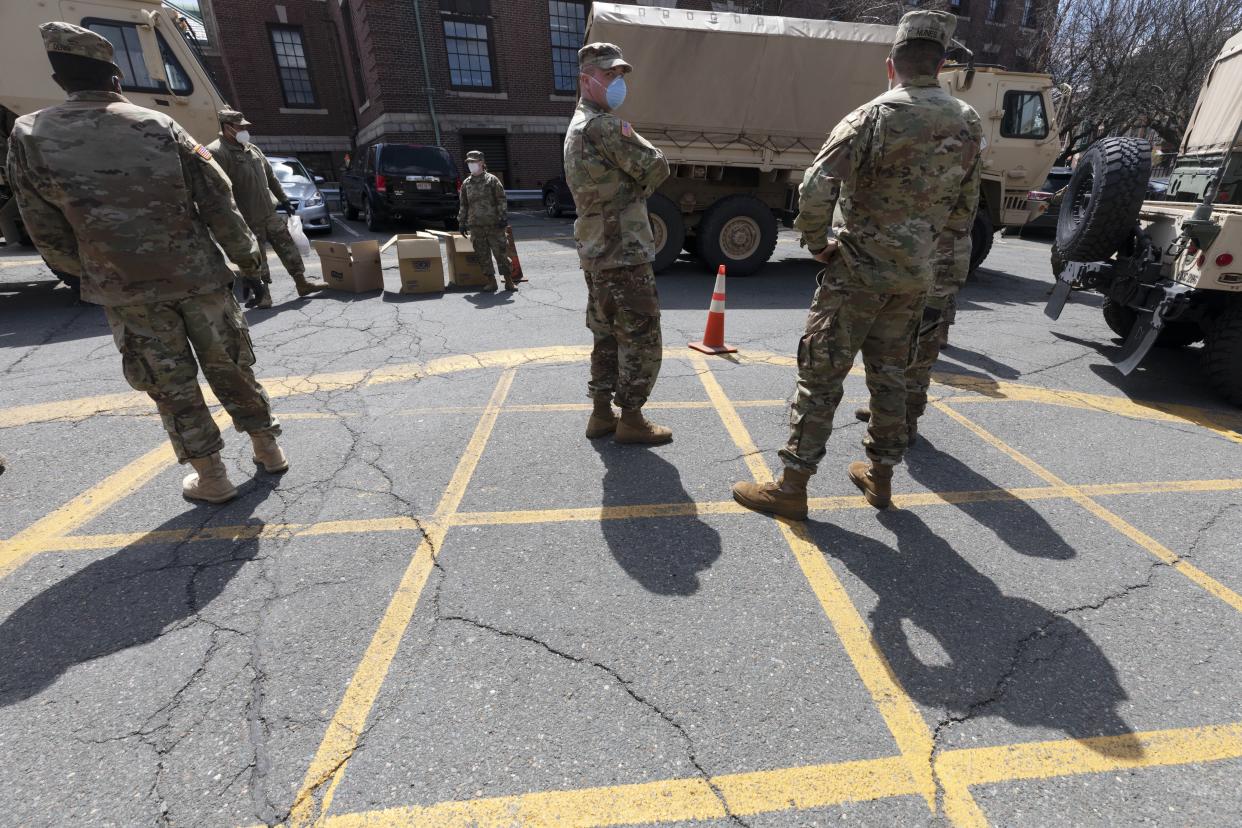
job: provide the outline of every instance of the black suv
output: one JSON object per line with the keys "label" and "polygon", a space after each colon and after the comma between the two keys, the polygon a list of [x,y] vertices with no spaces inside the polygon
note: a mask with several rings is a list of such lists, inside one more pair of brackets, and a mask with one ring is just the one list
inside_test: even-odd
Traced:
{"label": "black suv", "polygon": [[375,144],[358,154],[342,177],[340,192],[341,208],[347,218],[352,220],[364,215],[368,230],[377,231],[388,220],[418,219],[443,221],[447,229],[456,229],[461,179],[452,158],[446,150],[439,146],[403,144]]}

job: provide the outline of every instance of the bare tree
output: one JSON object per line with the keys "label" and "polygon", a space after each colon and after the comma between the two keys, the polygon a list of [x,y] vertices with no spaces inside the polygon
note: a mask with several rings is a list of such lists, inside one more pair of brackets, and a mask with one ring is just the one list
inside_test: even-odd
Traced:
{"label": "bare tree", "polygon": [[1154,131],[1166,144],[1178,145],[1184,133],[1203,79],[1226,39],[1242,28],[1242,0],[1062,0],[1047,59],[1055,80],[1073,89],[1059,120],[1062,136],[1073,145],[1099,136],[1121,134],[1142,126]]}

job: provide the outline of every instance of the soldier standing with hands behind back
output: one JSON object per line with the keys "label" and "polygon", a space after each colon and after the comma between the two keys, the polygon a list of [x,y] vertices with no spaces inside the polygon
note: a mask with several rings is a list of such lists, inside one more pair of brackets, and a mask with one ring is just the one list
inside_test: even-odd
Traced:
{"label": "soldier standing with hands behind back", "polygon": [[[978,202],[981,124],[973,108],[944,92],[937,79],[957,19],[951,14],[918,10],[902,16],[887,67],[891,90],[852,112],[835,127],[800,187],[800,212],[794,224],[816,260],[825,263],[798,351],[798,385],[790,416],[790,436],[780,455],[785,467],[779,481],[760,485],[743,481],[732,488],[735,499],[748,508],[797,520],[807,519],[807,482],[824,456],[844,381],[861,349],[870,396],[870,425],[864,443],[869,461],[851,464],[848,475],[875,508],[890,505],[893,467],[902,461],[908,443],[906,374],[933,275],[932,261],[943,230],[968,227]],[[831,241],[828,232],[838,198],[844,221]]]}
{"label": "soldier standing with hands behind back", "polygon": [[513,280],[508,253],[508,245],[505,229],[508,225],[507,203],[504,187],[498,178],[487,171],[483,154],[478,151],[471,151],[465,156],[470,174],[462,184],[460,192],[459,228],[463,237],[468,234],[484,273],[490,282],[481,289],[489,294],[498,290],[492,261],[494,257],[508,291],[515,291],[517,287]]}
{"label": "soldier standing with hands behind back", "polygon": [[240,267],[245,278],[257,281],[261,273],[260,249],[233,202],[229,181],[209,153],[167,115],[133,105],[120,94],[120,76],[108,39],[68,22],[48,22],[39,27],[57,83],[69,93],[67,102],[18,118],[9,143],[8,174],[32,240],[52,267],[80,278],[82,300],[103,306],[130,385],[154,399],[178,460],[195,468],[182,482],[185,497],[221,504],[237,494],[219,454],[224,444],[198,384],[199,366],[238,430],[251,434],[255,461],[269,472],[283,472],[290,465],[276,440],[281,428],[252,369],[255,360],[245,319],[229,287],[234,278],[224,254]]}
{"label": "soldier standing with hands behind back", "polygon": [[[645,201],[671,173],[663,154],[611,111],[621,106],[627,92],[624,76],[632,70],[615,44],[590,43],[579,50],[579,102],[564,142],[564,164],[567,182],[577,206],[575,236],[588,290],[587,325],[594,335],[589,392],[595,403],[585,434],[591,439],[615,433],[616,443],[660,444],[673,439],[671,430],[648,422],[641,411],[653,388],[663,359],[659,301],[652,264],[656,251]],[[622,413],[619,421],[610,405],[614,398]]]}
{"label": "soldier standing with hands behind back", "polygon": [[291,205],[263,152],[250,142],[249,127],[253,125],[238,110],[224,109],[218,113],[222,132],[207,148],[231,181],[235,200],[242,215],[258,241],[262,258],[262,288],[247,303],[247,307],[270,308],[272,304],[269,286],[272,280],[263,243],[269,242],[294,281],[300,297],[329,288],[325,282],[308,280],[305,275],[305,265],[289,231],[286,219],[276,213],[277,206],[292,214]]}

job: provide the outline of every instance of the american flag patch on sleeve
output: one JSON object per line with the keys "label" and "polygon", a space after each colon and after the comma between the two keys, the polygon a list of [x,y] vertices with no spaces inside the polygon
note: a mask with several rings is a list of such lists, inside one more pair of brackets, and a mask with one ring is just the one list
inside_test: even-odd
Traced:
{"label": "american flag patch on sleeve", "polygon": [[631,124],[626,121],[621,121],[621,130],[622,134],[626,137],[633,137],[633,128]]}
{"label": "american flag patch on sleeve", "polygon": [[210,161],[213,157],[210,151],[204,146],[200,144],[196,144],[194,148],[194,152],[205,161]]}

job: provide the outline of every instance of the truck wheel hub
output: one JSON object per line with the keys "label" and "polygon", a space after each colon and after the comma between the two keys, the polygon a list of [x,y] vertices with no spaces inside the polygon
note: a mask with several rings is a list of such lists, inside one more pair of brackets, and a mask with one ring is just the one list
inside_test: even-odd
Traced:
{"label": "truck wheel hub", "polygon": [[725,223],[720,232],[720,245],[722,250],[729,259],[738,260],[746,259],[755,254],[761,243],[761,229],[757,221],[747,216],[738,216]]}
{"label": "truck wheel hub", "polygon": [[661,251],[665,244],[667,236],[667,228],[663,219],[655,215],[650,215],[650,222],[653,236],[654,246],[656,251]]}

